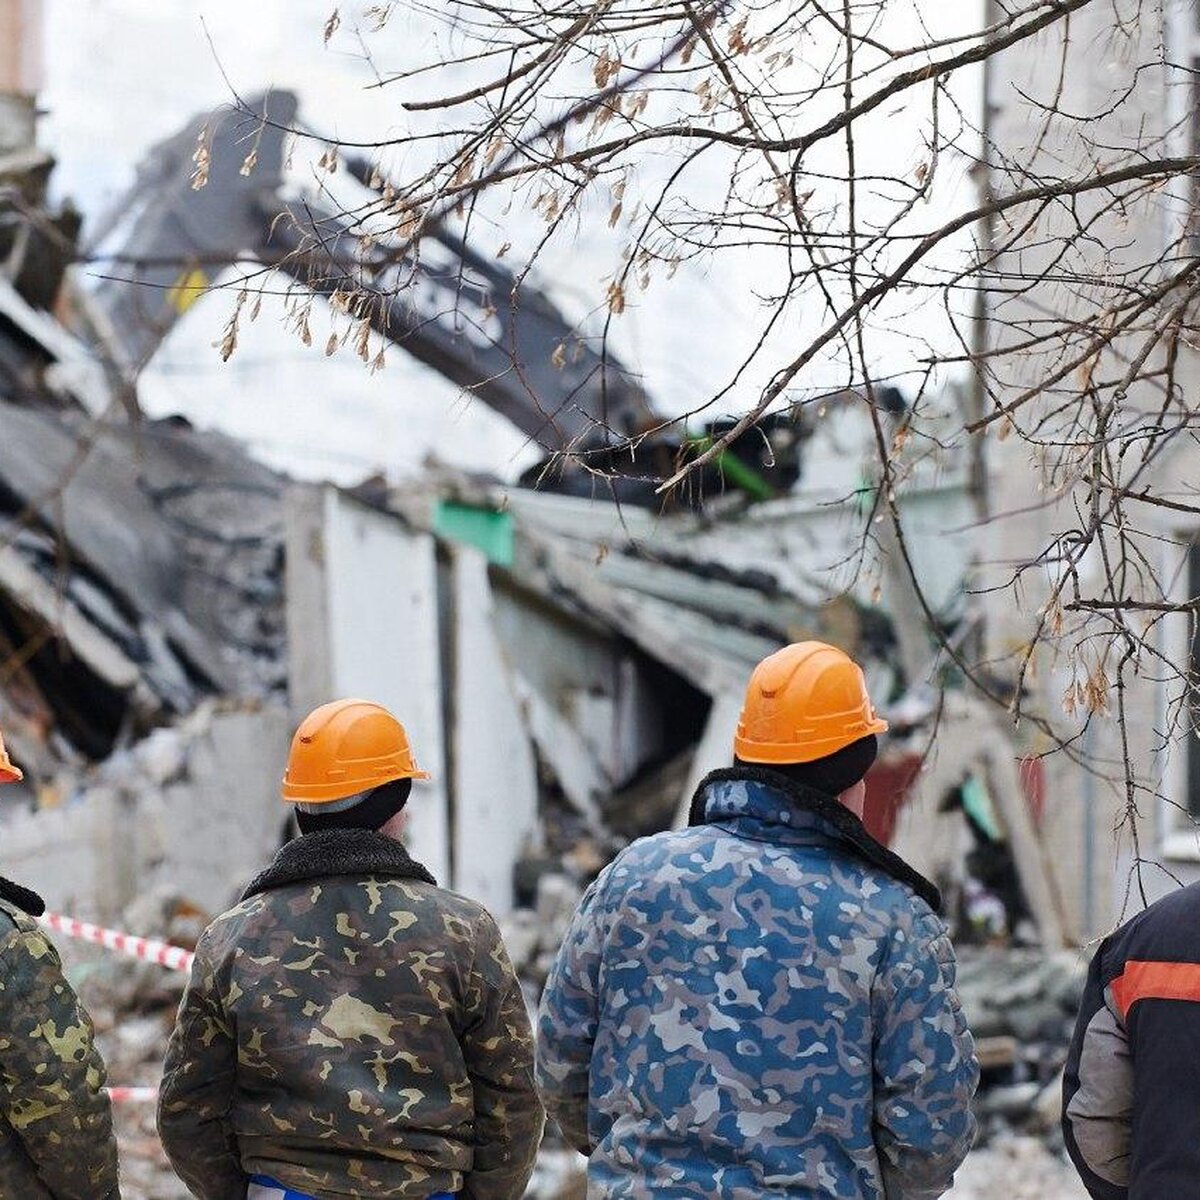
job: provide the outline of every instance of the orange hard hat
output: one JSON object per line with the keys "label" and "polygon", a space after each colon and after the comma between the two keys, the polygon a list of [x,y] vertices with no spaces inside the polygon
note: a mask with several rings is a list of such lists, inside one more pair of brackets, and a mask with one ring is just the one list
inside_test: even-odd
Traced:
{"label": "orange hard hat", "polygon": [[399,779],[428,779],[428,774],[417,768],[404,726],[382,706],[365,700],[345,699],[320,706],[306,717],[294,736],[282,787],[282,797],[286,802],[310,804],[331,803]]}
{"label": "orange hard hat", "polygon": [[838,648],[815,640],[788,645],[760,662],[751,675],[734,743],[736,757],[744,762],[766,764],[806,763],[826,757],[865,737],[885,731],[888,723],[875,715],[861,668]]}
{"label": "orange hard hat", "polygon": [[8,756],[4,744],[2,735],[0,735],[0,784],[16,782],[23,780],[23,773],[12,762]]}

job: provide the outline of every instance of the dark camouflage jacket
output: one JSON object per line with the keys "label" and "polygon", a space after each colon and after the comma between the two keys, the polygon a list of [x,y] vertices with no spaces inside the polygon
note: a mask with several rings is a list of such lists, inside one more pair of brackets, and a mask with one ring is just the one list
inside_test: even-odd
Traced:
{"label": "dark camouflage jacket", "polygon": [[200,941],[165,1063],[158,1115],[160,1136],[174,1167],[195,1195],[206,1200],[244,1200],[249,1175],[260,1174],[325,1200],[364,1196],[419,1200],[443,1190],[468,1200],[516,1200],[524,1191],[541,1137],[543,1114],[533,1083],[532,1035],[524,1000],[494,922],[478,904],[438,888],[397,842],[368,831],[330,830],[299,837],[247,889],[241,904],[216,919]]}
{"label": "dark camouflage jacket", "polygon": [[572,1144],[588,1156],[589,1195],[615,1200],[757,1200],[765,1196],[799,1200],[932,1200],[947,1191],[975,1133],[970,1103],[978,1076],[972,1043],[954,990],[955,958],[944,927],[932,910],[937,890],[868,836],[861,823],[833,799],[793,787],[779,774],[742,767],[710,775],[697,796],[698,827],[635,841],[599,876],[582,901],[545,988],[538,1031],[538,1076],[546,1106]]}
{"label": "dark camouflage jacket", "polygon": [[117,1147],[113,1136],[110,1104],[105,1090],[105,1067],[93,1043],[93,1026],[63,974],[58,954],[30,915],[40,915],[44,907],[37,895],[0,879],[0,1196],[6,1200],[104,1200],[118,1197]]}

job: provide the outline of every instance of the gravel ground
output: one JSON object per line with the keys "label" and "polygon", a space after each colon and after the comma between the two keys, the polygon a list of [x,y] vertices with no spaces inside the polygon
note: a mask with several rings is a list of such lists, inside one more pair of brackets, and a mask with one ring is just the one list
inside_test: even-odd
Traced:
{"label": "gravel ground", "polygon": [[955,1186],[948,1195],[953,1200],[1088,1200],[1087,1194],[1070,1164],[1052,1155],[1039,1140],[1028,1137],[1014,1137],[971,1153],[958,1175]]}

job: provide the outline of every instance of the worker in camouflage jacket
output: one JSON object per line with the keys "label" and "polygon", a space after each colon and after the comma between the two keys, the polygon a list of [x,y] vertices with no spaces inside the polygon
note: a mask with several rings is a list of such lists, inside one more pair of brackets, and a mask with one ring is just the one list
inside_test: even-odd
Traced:
{"label": "worker in camouflage jacket", "polygon": [[195,1196],[208,1200],[332,1200],[366,1196],[404,1200],[518,1200],[531,1173],[542,1131],[543,1111],[534,1086],[532,1034],[523,996],[493,920],[479,905],[441,889],[400,843],[412,779],[428,777],[416,769],[403,727],[385,710],[363,701],[341,701],[318,709],[298,729],[284,782],[284,798],[295,804],[301,832],[247,888],[241,903],[215,920],[202,936],[166,1058],[157,1116],[161,1139],[173,1166]]}
{"label": "worker in camouflage jacket", "polygon": [[865,777],[886,724],[874,715],[860,668],[832,646],[809,642],[788,647],[760,663],[750,682],[735,744],[735,768],[711,773],[693,799],[690,829],[647,837],[626,848],[586,892],[546,985],[538,1023],[538,1080],[547,1109],[571,1144],[588,1157],[589,1197],[647,1200],[678,1197],[747,1200],[760,1197],[926,1200],[946,1193],[974,1135],[970,1103],[978,1076],[973,1047],[954,989],[955,959],[945,928],[936,915],[938,891],[868,834],[862,822]]}
{"label": "worker in camouflage jacket", "polygon": [[[0,1196],[6,1200],[115,1200],[119,1196],[117,1151],[105,1081],[105,1066],[94,1046],[92,1024],[64,976],[57,953],[34,920],[45,908],[37,894],[0,878]],[[0,737],[0,783],[16,782],[22,774],[10,761]]]}

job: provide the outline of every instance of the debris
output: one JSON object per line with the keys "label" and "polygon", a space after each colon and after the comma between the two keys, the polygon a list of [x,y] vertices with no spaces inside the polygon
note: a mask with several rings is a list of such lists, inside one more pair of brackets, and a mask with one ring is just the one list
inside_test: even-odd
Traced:
{"label": "debris", "polygon": [[159,786],[175,781],[183,775],[186,763],[186,754],[184,744],[178,730],[171,728],[157,729],[139,744],[134,751],[138,766],[147,779]]}
{"label": "debris", "polygon": [[614,792],[601,800],[602,815],[613,832],[630,840],[671,827],[691,774],[696,748],[689,747],[676,756],[642,773],[622,789]]}
{"label": "debris", "polygon": [[564,875],[546,874],[539,880],[537,894],[536,917],[542,936],[544,945],[556,948],[561,943],[581,898],[581,890],[573,880]]}
{"label": "debris", "polygon": [[1079,952],[1063,951],[1049,954],[1037,949],[959,947],[957,987],[968,1024],[976,1038],[982,1080],[977,1099],[981,1145],[1019,1133],[1045,1135],[1052,1150],[1058,1148],[1058,1106],[1061,1095],[1061,1075],[1086,979],[1086,961]]}
{"label": "debris", "polygon": [[523,1200],[585,1200],[587,1190],[586,1169],[586,1160],[574,1151],[569,1149],[542,1148]]}
{"label": "debris", "polygon": [[957,1174],[955,1185],[947,1195],[948,1200],[1087,1200],[1087,1194],[1073,1168],[1060,1154],[1052,1153],[1038,1138],[1009,1135],[986,1147],[976,1147]]}
{"label": "debris", "polygon": [[511,961],[519,975],[526,972],[541,949],[542,943],[541,931],[537,914],[530,910],[518,908],[499,920],[500,931]]}
{"label": "debris", "polygon": [[1017,1062],[1019,1045],[1015,1038],[1008,1036],[976,1037],[976,1055],[982,1072],[1004,1067],[1011,1067]]}
{"label": "debris", "polygon": [[1032,1111],[1043,1088],[1036,1080],[992,1088],[984,1092],[978,1104],[979,1115],[986,1117],[998,1116],[1010,1121],[1015,1121]]}

